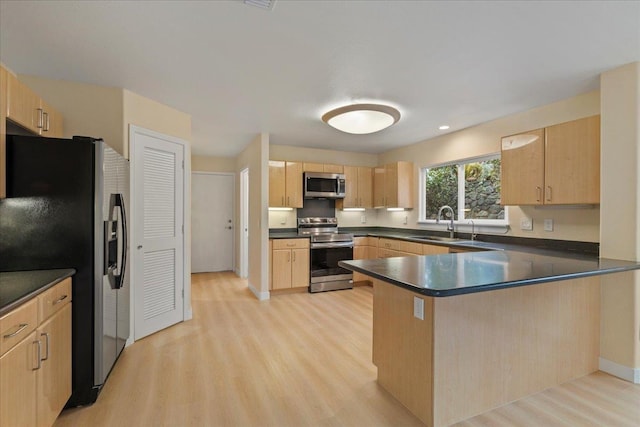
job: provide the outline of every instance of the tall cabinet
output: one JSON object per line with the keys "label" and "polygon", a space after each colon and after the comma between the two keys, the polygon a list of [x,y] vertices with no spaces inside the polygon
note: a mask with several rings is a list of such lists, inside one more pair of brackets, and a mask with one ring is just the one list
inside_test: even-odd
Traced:
{"label": "tall cabinet", "polygon": [[502,160],[501,169],[501,197],[503,205],[551,205],[598,204],[600,197],[600,116],[597,115],[502,138],[501,149]]}
{"label": "tall cabinet", "polygon": [[302,170],[302,162],[281,161],[269,160],[269,207],[280,207],[303,208]]}
{"label": "tall cabinet", "polygon": [[373,173],[371,167],[344,166],[345,184],[346,182],[345,198],[336,200],[336,206],[338,209],[349,208],[369,208],[373,207]]}
{"label": "tall cabinet", "polygon": [[413,208],[414,186],[414,166],[412,162],[402,161],[398,161],[374,168],[373,181],[374,193],[373,202],[375,208]]}

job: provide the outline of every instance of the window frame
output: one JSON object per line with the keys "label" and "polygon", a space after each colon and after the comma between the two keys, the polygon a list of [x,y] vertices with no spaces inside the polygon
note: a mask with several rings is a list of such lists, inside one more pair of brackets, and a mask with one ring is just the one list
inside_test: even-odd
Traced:
{"label": "window frame", "polygon": [[445,221],[441,220],[440,224],[435,219],[426,219],[426,170],[434,168],[456,165],[458,172],[458,212],[455,213],[458,219],[454,220],[454,224],[459,225],[470,225],[472,220],[475,226],[504,228],[509,226],[508,214],[509,208],[504,205],[505,215],[504,219],[481,219],[465,218],[464,213],[465,205],[464,170],[463,166],[469,163],[486,161],[498,158],[501,159],[500,153],[494,153],[477,157],[465,158],[443,163],[427,165],[421,167],[419,173],[419,216],[418,223],[426,225],[439,225],[448,224],[449,220]]}

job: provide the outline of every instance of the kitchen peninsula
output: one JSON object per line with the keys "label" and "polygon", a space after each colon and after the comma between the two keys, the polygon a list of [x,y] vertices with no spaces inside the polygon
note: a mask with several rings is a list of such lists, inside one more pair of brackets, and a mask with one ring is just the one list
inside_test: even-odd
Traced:
{"label": "kitchen peninsula", "polygon": [[597,275],[640,269],[640,263],[591,257],[528,253],[506,250],[348,261],[340,262],[343,267],[371,276],[374,288],[373,339],[373,361],[378,369],[378,382],[428,426],[445,426],[468,418],[517,399],[598,370],[600,346],[600,282]]}

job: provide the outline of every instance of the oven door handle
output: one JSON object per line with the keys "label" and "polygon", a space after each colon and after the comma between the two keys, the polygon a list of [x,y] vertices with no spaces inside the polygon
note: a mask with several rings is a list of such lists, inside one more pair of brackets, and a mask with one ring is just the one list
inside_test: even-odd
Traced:
{"label": "oven door handle", "polygon": [[311,249],[338,248],[353,248],[354,246],[353,242],[334,242],[330,243],[312,243],[311,245]]}

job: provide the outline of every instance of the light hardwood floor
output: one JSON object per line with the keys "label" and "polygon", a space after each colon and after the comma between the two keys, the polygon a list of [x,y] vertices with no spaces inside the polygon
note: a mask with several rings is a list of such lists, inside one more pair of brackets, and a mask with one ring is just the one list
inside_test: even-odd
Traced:
{"label": "light hardwood floor", "polygon": [[[64,411],[54,426],[419,426],[423,424],[376,384],[376,367],[371,363],[372,293],[370,287],[358,287],[353,290],[313,294],[303,293],[279,295],[268,301],[258,302],[247,288],[246,283],[231,273],[194,274],[192,287],[194,319],[167,329],[144,339],[125,349],[97,402],[92,406]],[[596,373],[510,404],[458,424],[462,427],[482,426],[640,426],[640,387],[600,373]]]}

